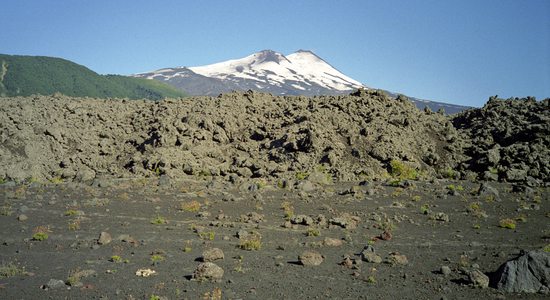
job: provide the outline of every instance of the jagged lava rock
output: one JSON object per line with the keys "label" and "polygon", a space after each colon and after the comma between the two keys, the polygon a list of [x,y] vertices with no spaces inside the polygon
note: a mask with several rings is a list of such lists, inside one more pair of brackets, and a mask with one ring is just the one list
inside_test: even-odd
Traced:
{"label": "jagged lava rock", "polygon": [[492,285],[496,288],[507,292],[520,293],[535,293],[539,292],[546,293],[550,292],[550,253],[540,250],[527,252],[515,258],[508,261],[499,267],[493,276]]}

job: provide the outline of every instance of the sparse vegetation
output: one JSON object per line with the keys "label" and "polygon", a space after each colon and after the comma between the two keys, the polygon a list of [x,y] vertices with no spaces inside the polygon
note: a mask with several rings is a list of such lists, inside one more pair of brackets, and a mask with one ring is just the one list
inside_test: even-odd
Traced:
{"label": "sparse vegetation", "polygon": [[506,218],[505,219],[501,219],[499,222],[499,227],[504,228],[511,229],[515,229],[516,227],[516,222],[514,219]]}
{"label": "sparse vegetation", "polygon": [[287,220],[293,217],[294,215],[294,208],[290,201],[283,201],[281,205],[281,209],[283,209],[285,214],[284,216]]}
{"label": "sparse vegetation", "polygon": [[23,275],[26,273],[24,269],[16,265],[15,263],[11,262],[2,262],[2,264],[0,264],[0,278],[6,278]]}
{"label": "sparse vegetation", "polygon": [[68,225],[68,229],[72,231],[75,231],[80,229],[81,221],[80,219],[75,219],[70,221],[69,221]]}
{"label": "sparse vegetation", "polygon": [[392,192],[391,196],[395,198],[400,196],[403,192],[404,190],[401,188],[397,188]]}
{"label": "sparse vegetation", "polygon": [[48,234],[43,232],[38,232],[34,234],[33,233],[32,239],[36,241],[43,241],[49,238]]}
{"label": "sparse vegetation", "polygon": [[78,211],[70,209],[66,211],[65,211],[64,215],[67,216],[73,216],[78,214]]}
{"label": "sparse vegetation", "polygon": [[55,184],[62,184],[64,182],[63,178],[58,176],[59,177],[55,177],[51,179],[50,178],[50,183]]}
{"label": "sparse vegetation", "polygon": [[320,235],[320,230],[315,228],[308,228],[306,232],[306,236],[311,237],[316,237]]}
{"label": "sparse vegetation", "polygon": [[251,251],[260,250],[262,245],[261,240],[261,236],[256,232],[247,237],[239,240],[239,248],[244,250]]}
{"label": "sparse vegetation", "polygon": [[263,189],[263,188],[267,187],[268,184],[266,180],[264,179],[258,179],[255,183],[257,188],[259,189]]}
{"label": "sparse vegetation", "polygon": [[167,224],[168,222],[165,218],[160,216],[161,215],[158,215],[150,221],[150,223],[156,225],[160,225]]}
{"label": "sparse vegetation", "polygon": [[310,174],[307,172],[296,172],[295,177],[298,180],[304,180],[308,178]]}
{"label": "sparse vegetation", "polygon": [[49,226],[37,226],[33,231],[34,235],[33,233],[32,239],[36,241],[43,241],[48,239],[49,237],[48,233],[52,231],[49,228]]}
{"label": "sparse vegetation", "polygon": [[201,207],[201,203],[196,200],[192,200],[192,201],[182,203],[180,208],[182,211],[191,212],[197,212],[199,211]]}
{"label": "sparse vegetation", "polygon": [[400,180],[417,180],[419,175],[417,170],[409,165],[401,161],[397,160],[391,160],[389,164],[390,169],[389,172],[390,176],[391,176]]}
{"label": "sparse vegetation", "polygon": [[430,208],[429,204],[423,204],[420,208],[421,213],[426,215],[429,214],[430,210]]}
{"label": "sparse vegetation", "polygon": [[192,246],[191,248],[192,242],[189,240],[187,240],[182,248],[182,251],[186,253],[192,251]]}
{"label": "sparse vegetation", "polygon": [[459,185],[449,184],[451,185],[447,185],[446,188],[450,191],[462,191],[464,190],[463,186]]}
{"label": "sparse vegetation", "polygon": [[157,263],[161,262],[165,260],[165,257],[159,254],[156,254],[152,255],[150,259],[152,264],[159,264]]}
{"label": "sparse vegetation", "polygon": [[0,215],[7,216],[11,216],[13,212],[12,210],[12,206],[9,204],[5,204],[0,207]]}
{"label": "sparse vegetation", "polygon": [[204,293],[202,299],[205,300],[222,300],[222,291],[220,288],[216,287],[212,292],[208,292]]}
{"label": "sparse vegetation", "polygon": [[215,238],[215,232],[211,231],[207,231],[209,232],[199,232],[198,234],[200,239],[204,240],[208,240],[213,241]]}
{"label": "sparse vegetation", "polygon": [[486,212],[482,209],[482,203],[478,202],[473,202],[468,205],[467,210],[470,213],[474,216],[478,218],[487,217],[487,216]]}
{"label": "sparse vegetation", "polygon": [[241,255],[237,256],[233,258],[236,259],[236,266],[234,267],[234,271],[238,273],[244,273],[243,262],[244,257]]}
{"label": "sparse vegetation", "polygon": [[547,245],[543,247],[543,251],[548,252],[550,252],[550,244],[547,244]]}
{"label": "sparse vegetation", "polygon": [[440,172],[443,178],[452,179],[456,180],[460,178],[460,174],[459,172],[452,169],[453,168],[448,167]]}
{"label": "sparse vegetation", "polygon": [[515,221],[525,223],[527,222],[527,218],[525,214],[522,214],[518,215],[515,219]]}
{"label": "sparse vegetation", "polygon": [[119,263],[122,262],[122,257],[118,255],[113,255],[112,257],[111,255],[110,261],[115,263]]}
{"label": "sparse vegetation", "polygon": [[66,281],[67,284],[71,286],[76,286],[80,284],[81,284],[81,279],[84,277],[88,276],[93,272],[89,270],[86,270],[82,271],[78,268],[70,271],[68,277]]}

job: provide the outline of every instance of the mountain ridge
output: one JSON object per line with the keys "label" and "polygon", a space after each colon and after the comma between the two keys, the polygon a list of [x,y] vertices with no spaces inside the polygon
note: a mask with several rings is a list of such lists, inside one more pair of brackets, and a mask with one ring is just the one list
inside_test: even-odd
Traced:
{"label": "mountain ridge", "polygon": [[56,93],[61,93],[68,96],[110,98],[148,99],[157,100],[169,97],[179,97],[186,96],[183,92],[163,83],[144,79],[119,75],[100,75],[86,67],[65,59],[45,56],[33,56],[0,54],[0,96],[29,96],[33,94],[50,95]]}
{"label": "mountain ridge", "polygon": [[[132,75],[138,77],[161,81],[185,91],[191,95],[205,95],[215,96],[233,91],[242,91],[251,90],[269,93],[276,95],[294,95],[307,96],[348,94],[360,88],[371,89],[368,86],[344,74],[312,51],[301,49],[287,55],[272,50],[266,49],[241,58],[228,60],[207,65],[192,67],[185,66],[172,68],[166,68]],[[449,114],[455,113],[469,108],[469,107],[409,97],[412,102],[420,109],[427,107],[435,111],[442,109]],[[392,97],[397,97],[397,93],[386,91]]]}

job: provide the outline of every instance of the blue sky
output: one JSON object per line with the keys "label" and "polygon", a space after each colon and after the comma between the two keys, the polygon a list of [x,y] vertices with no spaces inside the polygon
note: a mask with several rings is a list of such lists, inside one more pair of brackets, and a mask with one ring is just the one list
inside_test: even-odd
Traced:
{"label": "blue sky", "polygon": [[176,66],[198,66],[246,56],[259,50],[271,49],[287,55],[301,48],[311,50],[345,74],[371,87],[381,88],[421,98],[465,105],[482,106],[489,96],[497,94],[501,97],[522,96],[550,97],[550,0],[474,0],[333,1],[313,0],[309,1],[225,0],[218,1],[64,0],[3,0],[0,9],[0,53],[62,57],[86,66],[101,74],[129,74]]}

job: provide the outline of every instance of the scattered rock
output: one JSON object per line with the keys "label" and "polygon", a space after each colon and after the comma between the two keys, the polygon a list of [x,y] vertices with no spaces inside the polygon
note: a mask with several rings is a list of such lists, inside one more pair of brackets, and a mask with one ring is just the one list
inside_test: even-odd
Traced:
{"label": "scattered rock", "polygon": [[296,185],[296,188],[301,191],[308,193],[315,191],[316,187],[315,186],[311,181],[307,180],[301,180],[303,181],[299,181]]}
{"label": "scattered rock", "polygon": [[386,260],[386,262],[392,265],[407,265],[408,263],[408,258],[404,255],[400,254],[397,252],[392,252],[394,253],[390,253]]}
{"label": "scattered rock", "polygon": [[236,237],[240,239],[244,239],[248,237],[251,234],[246,230],[242,229],[237,232]]}
{"label": "scattered rock", "polygon": [[446,276],[449,276],[452,272],[450,267],[448,266],[441,266],[440,271],[440,273]]}
{"label": "scattered rock", "polygon": [[340,264],[340,265],[344,266],[348,268],[352,268],[353,266],[353,260],[348,256],[346,256]]}
{"label": "scattered rock", "polygon": [[199,264],[193,274],[193,278],[199,281],[212,281],[216,282],[222,279],[223,275],[224,275],[224,271],[222,268],[215,264],[211,262],[204,262],[200,264]]}
{"label": "scattered rock", "polygon": [[434,217],[435,220],[445,222],[449,222],[450,220],[449,216],[446,214],[442,212],[439,212],[435,214]]}
{"label": "scattered rock", "polygon": [[50,279],[47,284],[43,286],[45,290],[46,289],[56,289],[66,287],[66,285],[64,281],[63,280],[55,279]]}
{"label": "scattered rock", "polygon": [[342,245],[343,245],[343,241],[340,239],[331,238],[327,237],[328,238],[325,238],[323,242],[325,246],[334,247],[338,247]]}
{"label": "scattered rock", "polygon": [[340,215],[340,216],[332,218],[329,220],[330,224],[339,226],[346,229],[353,229],[357,228],[360,218],[356,216],[352,216],[346,213],[344,213]]}
{"label": "scattered rock", "polygon": [[156,274],[156,271],[148,268],[146,269],[138,269],[135,274],[136,274],[136,276],[144,277],[148,277],[152,275]]}
{"label": "scattered rock", "polygon": [[498,201],[500,201],[499,193],[497,189],[491,186],[488,183],[484,182],[480,185],[478,192],[478,196],[482,197],[483,198]]}
{"label": "scattered rock", "polygon": [[540,250],[523,253],[517,257],[508,261],[499,267],[492,279],[492,286],[503,291],[515,293],[527,293],[548,292],[550,288],[550,253]]}
{"label": "scattered rock", "polygon": [[251,212],[246,215],[241,215],[240,219],[241,219],[242,222],[247,223],[260,223],[264,221],[264,215],[256,213],[257,212]]}
{"label": "scattered rock", "polygon": [[378,264],[383,262],[382,257],[381,257],[375,253],[369,250],[363,250],[361,253],[361,259],[366,262],[371,263],[373,263]]}
{"label": "scattered rock", "polygon": [[479,270],[478,269],[474,269],[468,272],[468,278],[470,283],[475,287],[483,288],[487,288],[489,285],[489,281],[490,283],[489,277]]}
{"label": "scattered rock", "polygon": [[312,217],[305,215],[294,215],[290,220],[292,224],[297,224],[309,226],[314,224],[314,221]]}
{"label": "scattered rock", "polygon": [[21,214],[18,216],[18,220],[20,221],[24,221],[28,220],[27,214],[26,216],[25,214]]}
{"label": "scattered rock", "polygon": [[315,251],[310,250],[306,250],[299,256],[299,260],[302,265],[307,266],[316,266],[320,265],[323,261],[324,260],[323,256],[319,253]]}
{"label": "scattered rock", "polygon": [[221,249],[217,248],[211,248],[203,251],[202,256],[202,261],[205,262],[212,262],[212,261],[224,259],[224,253]]}
{"label": "scattered rock", "polygon": [[107,232],[101,232],[97,242],[100,245],[105,245],[109,244],[112,240],[112,239],[111,235]]}
{"label": "scattered rock", "polygon": [[385,231],[375,238],[377,239],[387,241],[391,240],[393,236],[391,232],[386,230],[387,231]]}

